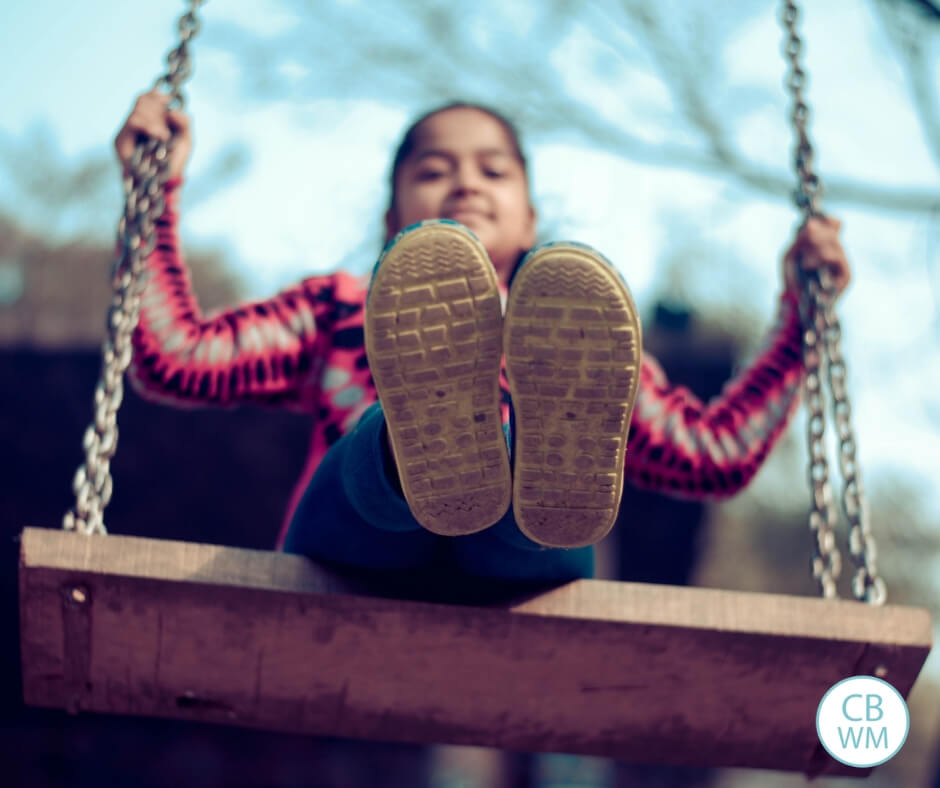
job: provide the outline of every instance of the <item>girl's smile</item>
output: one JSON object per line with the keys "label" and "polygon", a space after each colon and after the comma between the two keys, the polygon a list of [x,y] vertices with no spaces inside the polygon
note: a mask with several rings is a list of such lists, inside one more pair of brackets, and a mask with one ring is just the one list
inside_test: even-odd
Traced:
{"label": "girl's smile", "polygon": [[473,231],[484,245],[501,280],[506,284],[521,254],[529,250],[535,243],[535,213],[531,205],[525,168],[515,147],[501,123],[484,111],[470,107],[454,107],[433,114],[421,123],[414,148],[402,162],[396,174],[393,204],[385,217],[389,238],[404,227],[425,219],[446,218],[460,222]]}

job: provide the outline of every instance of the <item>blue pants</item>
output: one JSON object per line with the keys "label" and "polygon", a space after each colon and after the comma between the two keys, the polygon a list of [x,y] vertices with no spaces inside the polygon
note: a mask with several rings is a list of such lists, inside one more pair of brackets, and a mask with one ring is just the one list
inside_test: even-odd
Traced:
{"label": "blue pants", "polygon": [[427,531],[415,520],[402,493],[391,482],[385,469],[383,448],[385,419],[379,402],[366,411],[355,428],[331,447],[312,478],[291,521],[284,545],[285,552],[302,554],[311,558],[358,567],[381,569],[425,568],[441,562],[466,575],[525,581],[563,581],[594,576],[594,554],[592,546],[567,550],[545,547],[532,542],[518,530],[511,508],[496,525],[475,534],[448,538]]}

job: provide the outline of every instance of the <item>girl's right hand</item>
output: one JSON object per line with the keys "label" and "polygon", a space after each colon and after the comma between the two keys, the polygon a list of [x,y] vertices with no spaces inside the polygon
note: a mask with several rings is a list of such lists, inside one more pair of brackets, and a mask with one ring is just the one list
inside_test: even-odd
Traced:
{"label": "girl's right hand", "polygon": [[181,110],[168,110],[170,96],[155,89],[139,96],[130,114],[115,139],[115,149],[125,173],[129,171],[132,157],[138,142],[152,138],[167,142],[173,134],[174,144],[169,156],[169,178],[181,176],[192,149],[192,138],[189,119]]}

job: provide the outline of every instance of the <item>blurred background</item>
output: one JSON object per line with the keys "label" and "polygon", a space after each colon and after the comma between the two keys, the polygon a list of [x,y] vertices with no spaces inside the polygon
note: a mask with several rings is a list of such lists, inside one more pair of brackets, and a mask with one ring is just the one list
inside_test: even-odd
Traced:
{"label": "blurred background", "polygon": [[[205,311],[265,297],[313,272],[369,269],[381,247],[389,162],[402,131],[422,111],[452,99],[478,100],[504,111],[518,124],[527,149],[542,238],[572,238],[598,247],[622,269],[643,312],[646,346],[672,377],[707,399],[756,352],[772,320],[781,286],[780,257],[799,221],[790,199],[792,137],[777,3],[759,0],[572,3],[567,0],[412,2],[405,0],[217,0],[204,6],[188,100],[196,142],[183,196],[182,239],[201,304]],[[163,722],[61,715],[24,708],[20,698],[16,597],[17,532],[26,525],[57,527],[67,506],[98,369],[113,239],[123,197],[111,142],[138,94],[150,88],[175,40],[181,2],[15,0],[0,7],[3,110],[0,114],[0,400],[0,439],[13,450],[0,497],[4,533],[0,745],[15,785],[333,785],[536,786],[704,785],[731,788],[801,785],[803,777],[769,772],[676,770],[620,764],[599,759],[322,740]],[[859,452],[890,601],[940,610],[940,11],[935,0],[836,0],[813,4],[802,21],[813,143],[827,212],[840,218],[855,281],[840,304]],[[113,465],[116,490],[106,521],[113,532],[271,549],[291,487],[301,470],[310,423],[298,416],[261,410],[176,412],[143,402],[130,391],[121,414],[121,445]],[[627,502],[631,515],[600,548],[600,574],[611,578],[812,595],[804,418],[802,414],[749,489],[729,503],[709,507],[631,492]],[[940,657],[932,655],[910,698],[913,727],[903,751],[870,778],[871,785],[940,786]]]}

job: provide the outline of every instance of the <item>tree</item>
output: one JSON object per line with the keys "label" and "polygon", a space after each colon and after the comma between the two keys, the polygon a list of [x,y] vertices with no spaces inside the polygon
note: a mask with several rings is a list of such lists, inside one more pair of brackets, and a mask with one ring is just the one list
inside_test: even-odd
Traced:
{"label": "tree", "polygon": [[[741,116],[758,108],[779,105],[782,97],[731,76],[719,58],[725,43],[757,14],[767,14],[767,3],[745,0],[722,5],[625,0],[586,5],[560,0],[520,7],[490,2],[464,4],[383,0],[357,8],[355,4],[283,0],[282,8],[293,20],[275,34],[263,35],[234,23],[221,21],[205,31],[206,45],[229,52],[240,69],[238,82],[253,99],[348,97],[383,100],[390,96],[414,106],[454,95],[513,108],[515,118],[535,137],[578,141],[643,163],[723,175],[758,192],[779,197],[791,190],[793,182],[782,161],[777,169],[751,160],[735,145],[733,130]],[[938,24],[911,26],[911,15],[930,6],[928,2],[885,3],[875,2],[887,28],[906,31],[897,52],[907,70],[912,97],[934,156],[940,161],[940,137],[936,130],[936,95],[926,51],[940,29]],[[940,192],[915,186],[894,188],[846,178],[829,178],[825,189],[833,201],[893,211],[920,212],[940,210]]]}
{"label": "tree", "polygon": [[[55,243],[0,212],[0,266],[14,285],[8,292],[0,292],[3,308],[0,312],[0,345],[31,345],[43,347],[95,347],[104,339],[106,311],[111,297],[109,274],[115,251],[114,242],[85,238],[73,238]],[[189,254],[194,286],[204,310],[234,304],[241,295],[241,283],[227,266],[218,252],[197,250]]]}
{"label": "tree", "polygon": [[[37,121],[19,138],[0,134],[0,173],[6,176],[13,198],[6,211],[17,217],[18,221],[43,236],[49,244],[58,240],[86,237],[102,238],[111,233],[121,212],[121,184],[119,167],[111,151],[91,152],[72,160],[63,152],[54,132],[46,122]],[[231,145],[220,152],[205,170],[196,176],[187,191],[186,201],[191,207],[206,199],[216,190],[224,187],[244,174],[250,159],[245,145]],[[102,217],[113,217],[103,224]]]}

